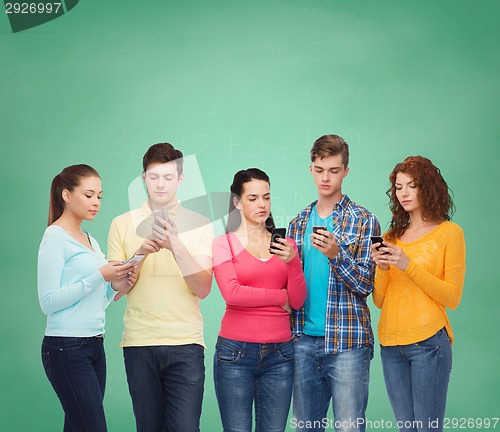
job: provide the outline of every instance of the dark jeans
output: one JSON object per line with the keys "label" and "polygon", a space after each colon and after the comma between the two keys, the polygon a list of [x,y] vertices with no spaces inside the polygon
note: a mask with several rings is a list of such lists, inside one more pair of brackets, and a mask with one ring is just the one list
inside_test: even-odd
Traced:
{"label": "dark jeans", "polygon": [[202,406],[205,374],[204,359],[204,348],[197,344],[174,346],[153,346],[127,347],[123,349],[126,373],[136,421],[137,432],[198,432]]}
{"label": "dark jeans", "polygon": [[60,337],[44,336],[41,351],[42,360],[45,372],[61,403],[65,414],[64,425],[64,432],[103,432],[107,431],[105,416],[103,406],[106,376],[106,361],[102,337]]}
{"label": "dark jeans", "polygon": [[291,401],[294,365],[294,350],[292,341],[280,343],[271,343],[265,344],[241,342],[218,337],[214,359],[214,383],[224,432],[252,432],[252,410],[253,404],[255,409],[255,432],[284,432]]}

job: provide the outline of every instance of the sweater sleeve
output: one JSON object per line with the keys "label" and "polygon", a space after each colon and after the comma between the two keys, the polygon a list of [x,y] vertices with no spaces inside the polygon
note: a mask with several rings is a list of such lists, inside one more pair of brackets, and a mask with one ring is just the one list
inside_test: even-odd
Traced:
{"label": "sweater sleeve", "polygon": [[290,306],[294,309],[300,309],[303,305],[305,301],[307,293],[305,280],[300,259],[299,259],[297,246],[292,239],[287,239],[293,243],[293,248],[295,249],[296,255],[291,261],[286,264],[288,273],[287,290]]}
{"label": "sweater sleeve", "polygon": [[427,271],[425,267],[417,263],[411,259],[405,271],[405,272],[424,292],[437,302],[451,309],[457,309],[461,299],[466,265],[465,259],[466,255],[465,241],[462,229],[455,224],[456,229],[452,232],[447,232],[447,242],[443,245],[444,261],[443,279],[439,278]]}
{"label": "sweater sleeve", "polygon": [[[111,282],[106,282],[106,288],[104,294],[106,300],[105,307],[107,308],[111,303],[114,299],[118,292],[113,289],[112,288]],[[102,255],[102,256],[105,260],[105,257],[101,250],[99,245],[97,241],[91,236],[89,234],[89,238],[91,238],[92,246],[96,252],[97,252]]]}
{"label": "sweater sleeve", "polygon": [[229,244],[227,240],[227,236],[220,236],[214,241],[213,246],[214,274],[221,293],[227,305],[245,307],[275,306],[284,306],[286,302],[287,293],[282,290],[272,289],[267,289],[263,287],[257,287],[240,284],[235,269]]}
{"label": "sweater sleeve", "polygon": [[107,303],[106,304],[106,309],[109,305],[114,299],[118,293],[118,291],[115,291],[112,287],[111,283],[108,282],[106,287],[106,291],[105,294]]}
{"label": "sweater sleeve", "polygon": [[373,301],[376,307],[381,309],[383,305],[387,289],[389,284],[390,278],[390,271],[385,271],[377,267],[375,274],[375,278],[373,294]]}
{"label": "sweater sleeve", "polygon": [[88,276],[72,284],[62,286],[61,281],[65,263],[65,252],[62,239],[52,236],[45,236],[41,243],[38,258],[38,293],[39,301],[42,311],[48,315],[66,308],[76,303],[91,292],[95,288],[104,283],[104,279],[99,269]]}

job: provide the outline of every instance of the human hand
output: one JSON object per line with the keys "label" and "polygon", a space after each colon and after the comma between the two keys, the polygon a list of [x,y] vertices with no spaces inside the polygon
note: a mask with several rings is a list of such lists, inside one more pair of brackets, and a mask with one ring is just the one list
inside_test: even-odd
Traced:
{"label": "human hand", "polygon": [[282,291],[285,291],[286,297],[286,301],[285,305],[281,306],[282,309],[289,314],[292,312],[292,309],[289,303],[289,299],[287,290],[284,288],[283,287]]}
{"label": "human hand", "polygon": [[133,262],[129,263],[114,262],[110,262],[99,269],[106,282],[119,282],[127,278],[128,274],[134,269],[135,265]]}
{"label": "human hand", "polygon": [[270,253],[275,255],[286,263],[290,262],[296,255],[296,252],[292,245],[285,239],[280,237],[276,238],[276,242],[272,242],[271,244],[274,248],[269,249]]}
{"label": "human hand", "polygon": [[161,248],[165,248],[173,252],[173,244],[178,238],[178,230],[174,221],[171,219],[166,220],[160,217],[156,216],[155,218],[155,222],[152,227],[152,233],[151,237]]}
{"label": "human hand", "polygon": [[319,229],[316,233],[312,233],[311,238],[312,246],[321,251],[324,255],[330,259],[334,259],[337,255],[339,250],[339,246],[336,242],[333,233],[329,231],[323,229]]}
{"label": "human hand", "polygon": [[112,282],[112,286],[113,290],[122,292],[121,293],[120,297],[130,291],[136,283],[138,275],[137,272],[137,266],[134,266],[127,274],[125,278]]}
{"label": "human hand", "polygon": [[161,250],[161,245],[158,244],[153,238],[149,237],[147,238],[146,238],[137,252],[137,253],[141,253],[147,255],[151,253],[155,253]]}
{"label": "human hand", "polygon": [[[385,256],[388,253],[382,250],[382,248],[384,248],[381,243],[377,243],[373,244],[372,242],[371,248],[371,252],[372,258],[376,265],[382,270],[386,271],[389,269],[389,265],[383,262],[381,262],[381,258]],[[377,251],[378,246],[380,249],[378,250]],[[384,241],[384,246],[385,244],[385,239]]]}
{"label": "human hand", "polygon": [[[378,253],[377,257],[377,261],[373,260],[384,270],[388,270],[390,264],[391,265],[403,271],[406,269],[410,261],[409,257],[407,256],[401,248],[391,243],[386,240],[384,240],[385,247],[380,247]],[[372,255],[373,253],[373,246],[372,244]]]}

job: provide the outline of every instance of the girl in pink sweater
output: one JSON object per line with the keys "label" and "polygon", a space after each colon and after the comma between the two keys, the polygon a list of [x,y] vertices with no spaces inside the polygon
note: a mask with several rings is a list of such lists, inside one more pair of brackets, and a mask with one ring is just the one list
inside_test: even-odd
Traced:
{"label": "girl in pink sweater", "polygon": [[303,305],[306,295],[306,287],[301,264],[294,241],[290,238],[279,239],[271,246],[271,232],[274,226],[270,208],[271,202],[269,177],[260,169],[252,168],[237,172],[232,183],[227,233],[215,239],[213,246],[214,271],[217,283],[227,305],[217,342],[214,360],[214,381],[224,432],[252,430],[252,412],[255,405],[255,431],[278,432],[285,430],[291,399],[294,365],[294,358],[289,315],[291,308],[298,309]]}

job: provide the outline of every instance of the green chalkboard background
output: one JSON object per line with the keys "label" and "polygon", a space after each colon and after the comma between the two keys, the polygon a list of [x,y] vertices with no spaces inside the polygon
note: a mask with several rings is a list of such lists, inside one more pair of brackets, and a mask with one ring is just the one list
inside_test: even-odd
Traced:
{"label": "green chalkboard background", "polygon": [[[90,163],[101,172],[104,190],[103,208],[95,222],[86,226],[105,250],[110,219],[129,209],[128,185],[140,174],[142,155],[151,144],[167,140],[195,159],[199,168],[202,192],[226,191],[236,170],[253,166],[266,170],[272,178],[273,210],[279,224],[285,224],[316,196],[308,170],[308,151],[314,139],[326,133],[340,133],[351,145],[351,170],[343,189],[352,199],[374,211],[386,229],[389,215],[385,193],[390,171],[402,158],[416,153],[429,157],[439,166],[455,195],[457,210],[455,219],[465,230],[468,249],[468,267],[461,307],[449,314],[457,337],[446,417],[474,419],[500,417],[499,278],[498,274],[499,210],[497,179],[500,99],[499,52],[500,4],[496,1],[339,1],[335,0],[241,1],[105,1],[85,0],[63,16],[32,29],[13,33],[6,15],[0,16],[0,95],[1,197],[0,380],[0,429],[7,431],[61,431],[63,413],[41,366],[39,347],[46,323],[35,293],[37,249],[46,224],[50,180],[65,166],[76,163]],[[134,431],[134,421],[119,344],[125,302],[110,305],[107,315],[108,384],[105,401],[110,432]],[[202,304],[205,321],[207,375],[201,432],[221,431],[220,421],[213,388],[211,365],[213,348],[224,305],[215,283],[211,294]],[[372,365],[368,420],[394,422],[383,382],[378,345]],[[370,301],[375,329],[379,313]]]}

